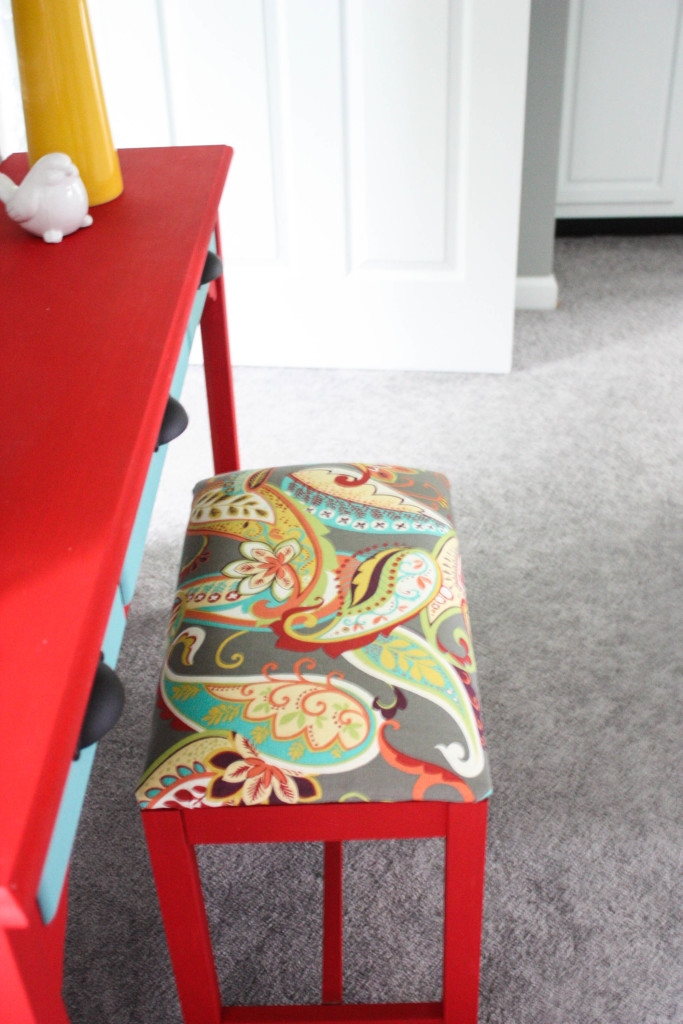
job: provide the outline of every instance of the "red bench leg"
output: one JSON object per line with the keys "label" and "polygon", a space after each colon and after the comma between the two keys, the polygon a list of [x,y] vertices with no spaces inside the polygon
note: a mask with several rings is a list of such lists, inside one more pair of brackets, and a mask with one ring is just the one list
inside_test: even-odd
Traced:
{"label": "red bench leg", "polygon": [[443,1000],[444,1024],[477,1024],[479,985],[479,977],[487,811],[487,801],[465,805],[454,804],[449,807],[446,841],[444,962]]}
{"label": "red bench leg", "polygon": [[325,845],[324,874],[324,911],[322,1000],[324,1004],[339,1004],[343,1002],[343,843],[327,841]]}
{"label": "red bench leg", "polygon": [[185,1024],[221,1024],[221,1000],[197,863],[194,849],[187,840],[181,811],[169,810],[142,813],[158,896]]}
{"label": "red bench leg", "polygon": [[[362,1022],[404,1022],[438,1024],[477,1024],[487,808],[486,801],[469,805],[453,804],[446,809],[444,962],[442,1003],[347,1006],[343,1005],[343,841],[325,840],[323,963],[323,1005],[315,1007],[222,1007],[195,851],[188,839],[182,811],[162,810],[142,813],[157,889],[185,1024],[227,1024],[228,1020],[237,1022],[296,1021],[336,1022],[344,1020]],[[219,841],[220,831],[203,837],[203,841]],[[263,835],[251,835],[251,841],[263,841]],[[200,841],[192,820],[194,840]],[[243,832],[238,841],[249,841]]]}

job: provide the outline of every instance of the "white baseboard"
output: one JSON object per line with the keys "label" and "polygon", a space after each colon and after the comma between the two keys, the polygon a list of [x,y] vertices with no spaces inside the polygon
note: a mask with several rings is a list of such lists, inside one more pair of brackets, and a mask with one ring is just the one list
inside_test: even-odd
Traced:
{"label": "white baseboard", "polygon": [[536,310],[545,310],[556,309],[558,302],[558,284],[554,274],[542,276],[525,276],[517,277],[516,284],[516,293],[515,304],[517,309]]}

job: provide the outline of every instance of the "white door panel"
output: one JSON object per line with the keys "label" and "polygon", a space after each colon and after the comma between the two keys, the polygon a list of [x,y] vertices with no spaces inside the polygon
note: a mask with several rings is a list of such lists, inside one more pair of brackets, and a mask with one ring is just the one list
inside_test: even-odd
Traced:
{"label": "white door panel", "polygon": [[527,0],[469,0],[267,0],[247,4],[240,0],[166,0],[163,6],[175,141],[180,145],[223,141],[235,147],[235,157],[221,213],[234,361],[241,364],[507,371],[511,361],[529,7]]}
{"label": "white door panel", "polygon": [[662,0],[644,5],[640,0],[571,0],[570,10],[556,212],[561,217],[657,216],[683,213],[683,0]]}
{"label": "white door panel", "polygon": [[156,5],[148,0],[118,0],[113,4],[106,0],[87,0],[94,43],[112,135],[116,147],[139,148],[171,145],[171,112],[168,105],[164,63],[166,56]]}

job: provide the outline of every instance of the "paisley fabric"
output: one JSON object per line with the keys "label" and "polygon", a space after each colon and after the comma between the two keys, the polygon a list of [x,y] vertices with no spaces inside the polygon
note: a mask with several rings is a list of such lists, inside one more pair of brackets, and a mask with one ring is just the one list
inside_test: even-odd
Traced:
{"label": "paisley fabric", "polygon": [[487,798],[491,789],[477,686],[476,671],[458,543],[451,519],[448,483],[441,474],[399,467],[344,464],[287,467],[231,473],[200,482],[195,491],[159,686],[147,766],[136,795],[142,808],[275,804],[314,802],[444,800],[467,802]]}

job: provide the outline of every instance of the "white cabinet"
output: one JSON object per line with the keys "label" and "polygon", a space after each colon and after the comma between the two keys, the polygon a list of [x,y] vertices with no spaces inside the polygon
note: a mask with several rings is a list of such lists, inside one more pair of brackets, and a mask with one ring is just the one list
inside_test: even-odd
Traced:
{"label": "white cabinet", "polygon": [[559,218],[683,216],[683,0],[571,0],[566,64],[556,212]]}

